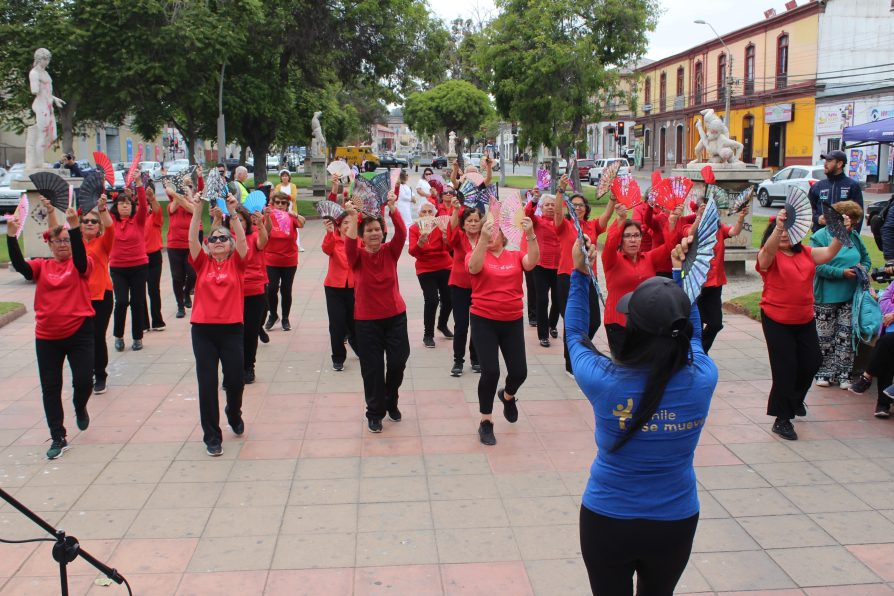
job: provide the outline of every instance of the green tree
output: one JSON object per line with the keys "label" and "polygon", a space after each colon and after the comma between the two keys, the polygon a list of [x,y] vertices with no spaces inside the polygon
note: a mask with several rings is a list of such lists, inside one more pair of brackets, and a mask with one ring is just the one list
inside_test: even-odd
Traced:
{"label": "green tree", "polygon": [[457,80],[449,80],[427,91],[414,93],[407,98],[403,112],[406,123],[419,135],[439,135],[451,131],[456,131],[458,142],[457,150],[461,148],[463,139],[475,134],[486,120],[493,114],[493,108],[488,95],[467,81]]}

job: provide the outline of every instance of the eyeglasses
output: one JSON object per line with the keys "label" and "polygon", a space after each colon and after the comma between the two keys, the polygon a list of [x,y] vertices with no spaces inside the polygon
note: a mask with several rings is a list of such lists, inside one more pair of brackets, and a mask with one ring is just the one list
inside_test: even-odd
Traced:
{"label": "eyeglasses", "polygon": [[572,203],[572,206],[576,209],[583,209],[587,206],[585,204],[577,203]]}
{"label": "eyeglasses", "polygon": [[63,244],[61,245],[71,244],[71,239],[69,238],[59,238],[57,239],[51,240],[50,242],[54,244]]}
{"label": "eyeglasses", "polygon": [[622,235],[624,239],[640,239],[643,235],[639,233],[626,233]]}
{"label": "eyeglasses", "polygon": [[274,201],[274,205],[289,205],[289,201],[285,201],[277,200],[278,201]]}
{"label": "eyeglasses", "polygon": [[82,218],[81,223],[87,225],[96,225],[100,223],[99,220],[95,219],[83,219]]}
{"label": "eyeglasses", "polygon": [[209,244],[230,242],[229,241],[229,237],[225,236],[209,236],[208,241]]}

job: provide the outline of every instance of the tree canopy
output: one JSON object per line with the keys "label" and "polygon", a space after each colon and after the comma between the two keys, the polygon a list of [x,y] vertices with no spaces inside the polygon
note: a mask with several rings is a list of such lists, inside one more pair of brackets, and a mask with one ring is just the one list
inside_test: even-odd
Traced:
{"label": "tree canopy", "polygon": [[455,131],[460,139],[473,135],[494,112],[490,99],[486,93],[469,82],[462,80],[449,80],[427,91],[414,93],[407,98],[403,113],[406,123],[416,132],[423,135],[442,134],[448,131]]}

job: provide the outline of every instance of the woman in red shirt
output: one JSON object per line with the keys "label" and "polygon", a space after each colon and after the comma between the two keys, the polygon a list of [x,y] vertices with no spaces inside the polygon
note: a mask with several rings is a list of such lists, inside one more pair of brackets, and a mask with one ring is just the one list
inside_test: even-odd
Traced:
{"label": "woman in red shirt", "polygon": [[109,271],[109,259],[115,237],[114,224],[106,204],[106,195],[102,195],[95,209],[80,217],[80,228],[85,245],[87,254],[93,261],[92,273],[88,281],[91,301],[95,314],[93,319],[94,345],[94,378],[93,393],[102,395],[106,390],[108,352],[106,338],[113,307],[113,287]]}
{"label": "woman in red shirt", "polygon": [[201,423],[207,454],[215,457],[222,455],[222,433],[219,425],[218,366],[222,368],[224,378],[227,404],[225,410],[229,425],[236,435],[244,434],[244,424],[241,410],[244,385],[243,371],[244,361],[243,311],[236,306],[243,303],[244,279],[248,249],[241,218],[233,217],[239,204],[235,196],[229,195],[226,202],[230,216],[230,227],[219,226],[211,229],[204,247],[199,238],[199,227],[202,217],[201,199],[193,199],[193,212],[189,230],[190,261],[197,273],[195,300],[191,315],[191,336],[196,365]]}
{"label": "woman in red shirt", "polygon": [[78,428],[83,431],[88,428],[90,419],[86,407],[91,394],[94,352],[93,337],[93,309],[90,298],[89,281],[93,265],[87,254],[82,239],[77,212],[70,207],[65,215],[71,230],[56,226],[44,233],[53,255],[50,259],[33,259],[25,262],[16,238],[18,227],[11,219],[7,224],[7,246],[13,268],[28,280],[35,280],[34,308],[36,324],[36,336],[35,345],[45,413],[51,436],[52,443],[46,455],[49,460],[58,458],[68,449],[62,401],[63,371],[64,360],[68,359],[72,375],[73,395],[72,399]]}
{"label": "woman in red shirt", "polygon": [[[624,295],[635,290],[641,282],[656,275],[657,271],[669,257],[673,245],[666,243],[664,233],[660,227],[653,230],[651,251],[643,252],[641,246],[643,235],[643,228],[639,221],[627,220],[627,210],[622,204],[615,207],[617,215],[616,223],[610,226],[602,254],[603,267],[606,283],[607,293],[604,317],[604,324],[609,345],[613,354],[619,353],[624,343],[626,316],[617,310],[617,304]],[[678,214],[672,214],[668,227],[672,231],[676,226]]]}
{"label": "woman in red shirt", "polygon": [[[452,310],[452,302],[448,286],[452,263],[448,250],[447,233],[436,226],[423,233],[415,222],[409,229],[409,254],[416,258],[415,269],[424,298],[424,328],[423,343],[426,348],[434,348],[435,317],[440,303],[440,312],[437,323],[437,329],[447,338],[455,337],[447,326]],[[437,213],[436,207],[429,201],[423,201],[419,203],[418,213],[419,217],[435,217]]]}
{"label": "woman in red shirt", "polygon": [[150,328],[154,331],[164,331],[166,327],[163,319],[160,286],[163,262],[162,255],[163,242],[162,237],[162,229],[164,222],[163,211],[155,195],[155,189],[149,185],[146,190],[149,212],[145,225],[145,240],[148,262],[148,276],[147,280],[148,300],[148,308],[144,300],[144,327]]}
{"label": "woman in red shirt", "polygon": [[292,301],[292,289],[298,263],[298,229],[304,226],[306,220],[303,216],[290,213],[291,196],[278,192],[272,196],[273,209],[279,212],[268,215],[266,223],[269,237],[265,255],[268,280],[267,301],[270,312],[264,328],[269,331],[279,319],[277,312],[277,298],[281,296],[282,322],[282,329],[288,332],[291,328],[289,317]]}
{"label": "woman in red shirt", "polygon": [[175,299],[177,304],[176,318],[185,318],[185,308],[192,308],[192,300],[191,296],[194,291],[196,276],[195,271],[188,262],[189,248],[188,230],[192,218],[193,204],[184,196],[175,192],[172,186],[165,187],[169,200],[168,206],[169,222],[167,236],[167,250]]}
{"label": "woman in red shirt", "polygon": [[354,310],[354,279],[353,270],[348,264],[345,246],[345,238],[349,223],[346,213],[336,221],[329,218],[324,218],[325,235],[322,242],[322,250],[329,258],[328,269],[324,284],[330,336],[332,367],[334,371],[342,371],[347,354],[345,347],[346,338],[353,351],[358,352],[355,337]]}
{"label": "woman in red shirt", "polygon": [[[559,258],[559,241],[555,225],[556,196],[544,193],[537,202],[531,201],[525,206],[525,214],[533,220],[534,230],[539,240],[540,259],[533,272],[536,289],[536,309],[537,331],[541,346],[550,347],[550,337],[558,338],[557,324],[560,312],[557,293],[557,277]],[[534,213],[539,203],[541,215]]]}
{"label": "woman in red shirt", "polygon": [[[816,266],[828,263],[837,255],[842,246],[839,240],[833,238],[828,247],[806,247],[800,243],[793,245],[785,228],[786,212],[783,208],[769,224],[763,236],[755,267],[765,282],[760,302],[762,325],[771,366],[772,384],[768,400],[767,414],[776,417],[771,431],[788,440],[797,440],[797,435],[791,422],[796,415],[806,415],[804,400],[822,360],[813,306],[814,302],[813,282]],[[851,221],[845,216],[845,225],[849,230]]]}
{"label": "woman in red shirt", "polygon": [[[454,319],[454,334],[453,342],[454,364],[450,374],[455,377],[460,377],[463,373],[464,359],[469,329],[469,318],[472,294],[472,281],[465,264],[466,255],[471,252],[471,245],[478,242],[485,215],[483,209],[462,207],[453,195],[453,208],[448,233],[449,245],[453,252],[453,261],[448,282],[451,291]],[[473,372],[480,373],[481,369],[473,342],[468,341],[470,362]]]}
{"label": "woman in red shirt", "polygon": [[396,194],[388,193],[387,209],[391,217],[394,236],[389,242],[385,242],[384,222],[381,216],[365,216],[358,225],[356,208],[352,201],[345,204],[348,222],[345,244],[347,261],[354,273],[355,301],[354,315],[356,339],[367,408],[368,431],[375,433],[382,432],[382,420],[386,412],[392,421],[400,421],[402,416],[398,408],[399,392],[410,351],[407,329],[406,305],[400,294],[396,268],[402,251],[407,231],[396,205]]}
{"label": "woman in red shirt", "polygon": [[[522,289],[523,271],[535,269],[540,257],[538,238],[533,232],[533,221],[526,216],[522,223],[527,240],[527,254],[505,249],[506,241],[498,226],[491,220],[484,223],[478,240],[472,250],[466,257],[466,264],[472,280],[471,331],[482,371],[478,386],[478,396],[481,419],[478,432],[480,440],[484,445],[496,445],[496,439],[493,432],[492,412],[495,393],[503,404],[504,417],[512,424],[519,418],[515,395],[527,376],[523,319],[523,293]],[[499,355],[501,351],[506,364],[507,374],[504,388],[497,391],[500,378]]]}
{"label": "woman in red shirt", "polygon": [[115,239],[110,257],[110,269],[115,299],[113,321],[113,330],[116,351],[121,352],[125,348],[123,338],[128,306],[131,312],[131,326],[133,341],[132,348],[135,352],[143,348],[142,340],[145,327],[143,319],[144,314],[148,273],[148,259],[145,242],[145,228],[148,212],[146,192],[138,176],[136,183],[136,200],[134,200],[132,191],[128,189],[118,195],[110,211],[114,219]]}

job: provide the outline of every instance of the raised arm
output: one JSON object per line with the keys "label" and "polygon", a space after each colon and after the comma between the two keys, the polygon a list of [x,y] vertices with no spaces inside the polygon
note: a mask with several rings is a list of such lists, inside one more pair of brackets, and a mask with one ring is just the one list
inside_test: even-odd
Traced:
{"label": "raised arm", "polygon": [[33,270],[28,262],[23,257],[16,235],[18,231],[18,225],[14,220],[10,219],[7,223],[7,230],[6,239],[8,252],[13,269],[21,274],[27,280],[31,281],[34,277]]}
{"label": "raised arm", "polygon": [[43,205],[47,210],[47,221],[48,229],[53,229],[59,226],[58,219],[56,213],[56,209],[50,201],[50,200],[45,197],[41,197],[41,201]]}
{"label": "raised arm", "polygon": [[139,224],[144,225],[148,214],[148,206],[146,192],[139,177],[137,177],[136,184],[136,192],[138,200],[138,204],[136,214],[136,219]]}
{"label": "raised arm", "polygon": [[527,252],[522,260],[522,265],[525,271],[531,271],[539,263],[540,257],[540,253],[539,246],[536,235],[534,234],[533,223],[529,217],[525,217],[521,222],[527,241]]}
{"label": "raised arm", "polygon": [[[591,350],[588,344],[589,306],[589,294],[591,282],[587,273],[583,254],[579,242],[575,241],[573,251],[575,270],[572,272],[564,317],[566,325],[565,340],[572,366],[575,372],[575,378],[581,387],[598,388],[605,385],[607,371],[606,366],[611,363],[607,357]],[[594,264],[597,257],[595,242],[590,242],[588,246],[589,261]],[[594,391],[584,390],[589,400],[595,395]]]}
{"label": "raised arm", "polygon": [[728,237],[734,237],[738,236],[741,232],[743,228],[745,218],[748,213],[744,210],[739,213],[736,223],[729,232]]}
{"label": "raised arm", "polygon": [[239,201],[231,193],[227,198],[227,205],[229,216],[230,228],[235,237],[235,250],[241,259],[245,258],[248,250],[246,237],[241,218],[236,216],[236,210],[239,205]]}
{"label": "raised arm", "polygon": [[82,277],[88,272],[88,260],[79,225],[79,217],[75,208],[69,207],[66,213],[66,218],[70,228],[69,235],[71,244],[72,260],[77,270]]}
{"label": "raised arm", "polygon": [[202,201],[197,197],[193,199],[193,210],[188,233],[190,255],[193,260],[197,259],[202,249],[199,237],[199,230],[202,218]]}
{"label": "raised arm", "polygon": [[775,259],[779,246],[781,236],[785,233],[784,226],[786,215],[785,209],[782,209],[777,215],[774,228],[768,239],[760,250],[757,259],[758,265],[762,271],[767,271],[770,267]]}
{"label": "raised arm", "polygon": [[259,232],[256,241],[256,246],[258,250],[264,250],[269,240],[269,236],[268,231],[264,223],[263,215],[259,212],[251,213],[252,226]]}
{"label": "raised arm", "polygon": [[357,243],[358,233],[358,219],[356,207],[352,201],[345,202],[346,217],[348,218],[348,225],[345,234],[346,238],[345,243],[345,247],[347,262],[352,266],[356,263],[359,258],[358,241]]}
{"label": "raised arm", "polygon": [[[610,221],[611,217],[614,212],[617,205],[617,199],[611,194],[606,208],[600,216],[598,220],[598,225],[601,230],[607,229],[608,223]],[[593,241],[595,244],[596,240],[594,237]]]}

